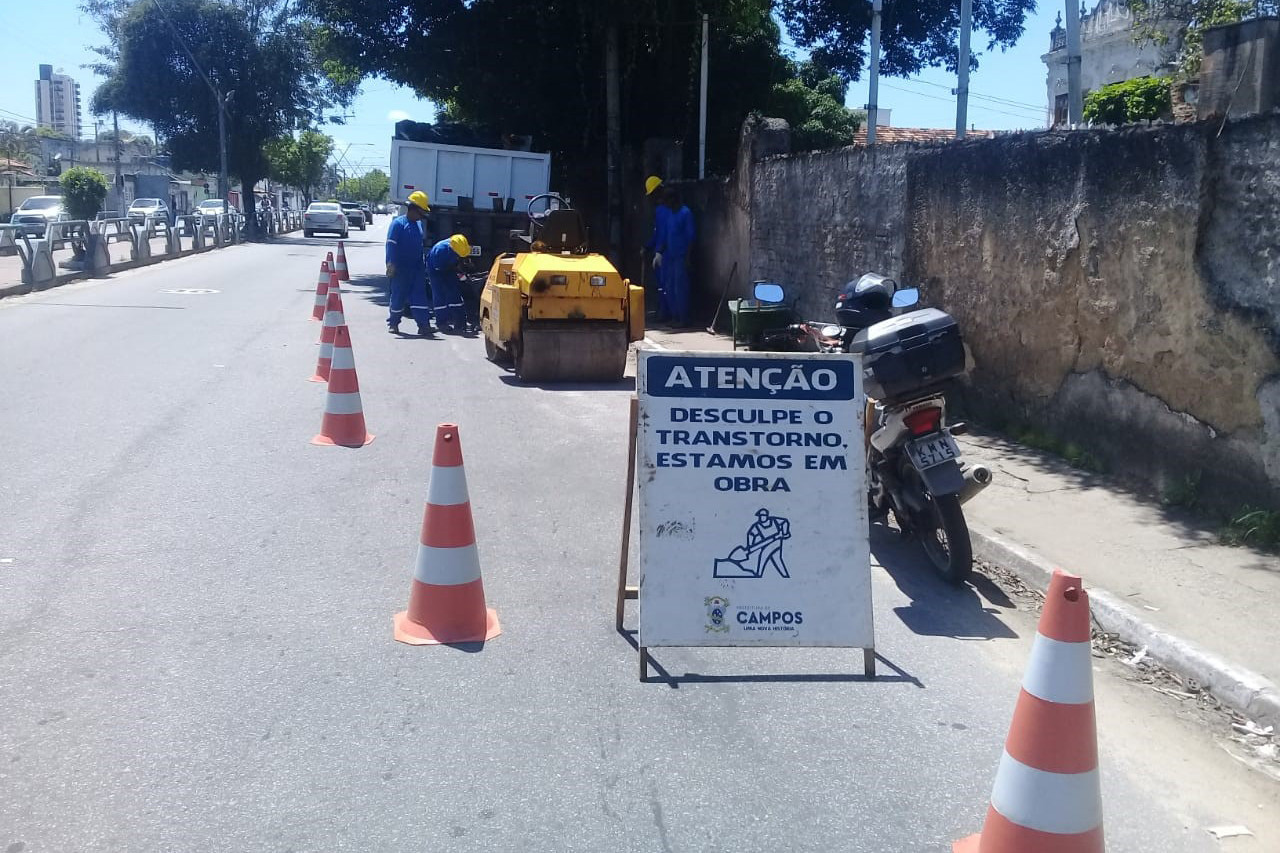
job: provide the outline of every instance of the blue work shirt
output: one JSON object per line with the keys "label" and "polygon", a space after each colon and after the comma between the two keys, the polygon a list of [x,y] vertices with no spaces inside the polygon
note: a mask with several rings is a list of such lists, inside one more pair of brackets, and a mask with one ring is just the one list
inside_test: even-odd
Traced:
{"label": "blue work shirt", "polygon": [[666,209],[668,214],[657,237],[656,251],[662,254],[682,257],[686,255],[693,241],[695,233],[692,213],[686,205],[674,211],[664,205],[661,209]]}
{"label": "blue work shirt", "polygon": [[652,233],[644,248],[651,251],[655,251],[663,237],[664,230],[672,212],[669,206],[665,204],[660,204],[656,206],[654,214],[654,225]]}
{"label": "blue work shirt", "polygon": [[424,244],[425,236],[423,220],[412,221],[404,214],[393,220],[387,232],[386,245],[386,263],[395,265],[398,274],[419,270],[424,266]]}
{"label": "blue work shirt", "polygon": [[450,244],[449,239],[443,239],[435,244],[427,254],[427,262],[428,274],[433,282],[446,276],[455,280],[457,266],[460,259]]}

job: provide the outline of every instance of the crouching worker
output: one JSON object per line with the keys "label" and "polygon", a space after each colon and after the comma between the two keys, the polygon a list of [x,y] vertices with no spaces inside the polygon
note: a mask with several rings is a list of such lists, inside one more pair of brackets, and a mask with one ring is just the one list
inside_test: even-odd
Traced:
{"label": "crouching worker", "polygon": [[409,196],[406,214],[393,220],[387,232],[386,245],[386,275],[390,281],[388,330],[398,334],[401,318],[411,313],[416,323],[419,335],[430,335],[430,308],[426,290],[424,253],[425,239],[424,217],[429,209],[428,197],[423,191],[416,191]]}
{"label": "crouching worker", "polygon": [[471,249],[468,239],[463,234],[456,234],[435,244],[429,252],[427,258],[427,267],[437,326],[441,331],[460,332],[465,331],[465,313],[459,278],[458,264],[461,259],[470,255]]}

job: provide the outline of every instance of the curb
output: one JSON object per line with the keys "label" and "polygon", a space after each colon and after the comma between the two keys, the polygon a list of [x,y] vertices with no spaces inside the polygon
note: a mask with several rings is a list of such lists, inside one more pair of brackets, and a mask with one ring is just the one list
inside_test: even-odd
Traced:
{"label": "curb", "polygon": [[[1257,723],[1280,727],[1280,687],[1255,672],[1232,664],[1198,646],[1154,626],[1131,607],[1102,588],[1092,587],[1089,591],[1093,621],[1104,631],[1114,633],[1129,643],[1146,648],[1150,657],[1182,676],[1193,679],[1224,703]],[[1046,591],[1055,566],[1040,556],[993,534],[970,527],[975,556],[1015,572],[1027,583],[1042,592]]]}

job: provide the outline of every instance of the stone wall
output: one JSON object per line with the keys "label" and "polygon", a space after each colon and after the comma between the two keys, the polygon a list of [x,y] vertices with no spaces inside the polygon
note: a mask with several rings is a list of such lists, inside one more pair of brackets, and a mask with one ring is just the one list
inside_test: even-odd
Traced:
{"label": "stone wall", "polygon": [[[1027,422],[1087,448],[1118,473],[1134,476],[1156,490],[1199,473],[1203,496],[1222,505],[1280,504],[1280,150],[1280,114],[1230,122],[1219,132],[1220,122],[1109,131],[1029,134],[935,146],[900,145],[768,158],[748,163],[749,190],[741,176],[704,186],[706,205],[739,187],[735,216],[746,218],[748,279],[774,278],[798,298],[801,315],[829,319],[836,288],[865,271],[879,271],[922,287],[925,301],[954,313],[962,325],[972,360],[960,399],[975,420]],[[742,258],[741,230],[726,238],[716,226],[704,228],[699,263],[713,269]]]}

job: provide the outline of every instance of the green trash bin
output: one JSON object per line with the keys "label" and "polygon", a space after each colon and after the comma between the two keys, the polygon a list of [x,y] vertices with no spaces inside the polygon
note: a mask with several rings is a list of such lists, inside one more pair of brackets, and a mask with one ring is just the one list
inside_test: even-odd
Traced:
{"label": "green trash bin", "polygon": [[734,349],[749,348],[763,331],[785,327],[792,322],[793,313],[791,308],[784,303],[764,303],[754,299],[738,299],[728,301],[732,329]]}

